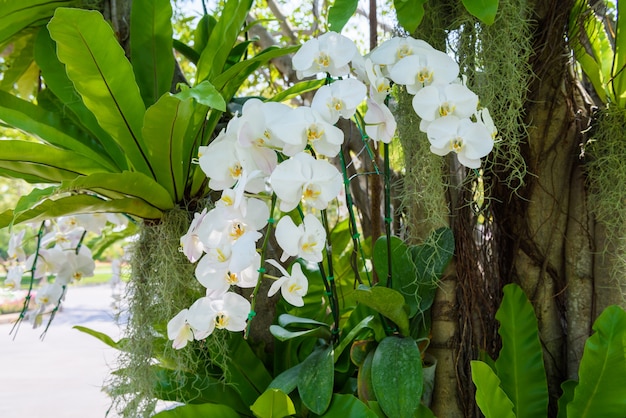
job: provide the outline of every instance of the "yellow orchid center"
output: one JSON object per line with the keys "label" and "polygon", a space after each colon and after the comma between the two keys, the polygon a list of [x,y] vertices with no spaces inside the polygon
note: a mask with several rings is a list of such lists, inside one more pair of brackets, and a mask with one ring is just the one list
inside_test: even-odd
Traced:
{"label": "yellow orchid center", "polygon": [[234,202],[231,196],[227,195],[223,195],[220,200],[222,201],[225,206],[231,206],[235,203]]}
{"label": "yellow orchid center", "polygon": [[321,194],[321,190],[319,186],[312,184],[308,184],[310,185],[307,185],[303,192],[303,198],[305,201],[310,200],[317,200],[320,194]]}
{"label": "yellow orchid center", "polygon": [[410,46],[405,44],[400,46],[397,51],[397,56],[398,60],[399,60],[408,56],[413,55],[413,51],[411,47]]}
{"label": "yellow orchid center", "polygon": [[432,81],[433,71],[430,71],[428,68],[424,67],[417,73],[417,79],[419,83],[421,83],[426,84],[431,82]]}
{"label": "yellow orchid center", "polygon": [[226,276],[226,280],[230,286],[236,284],[239,280],[238,281],[238,277],[236,274],[229,272],[228,272]]}
{"label": "yellow orchid center", "polygon": [[226,328],[229,322],[228,318],[229,317],[225,315],[220,313],[221,314],[216,315],[215,319],[215,323],[217,328],[220,329]]}
{"label": "yellow orchid center", "polygon": [[243,170],[242,166],[238,163],[235,163],[233,166],[229,167],[229,171],[231,176],[235,179],[238,179],[241,175]]}
{"label": "yellow orchid center", "polygon": [[83,275],[82,273],[77,271],[73,273],[72,278],[76,281],[80,281],[82,279]]}
{"label": "yellow orchid center", "polygon": [[439,115],[443,117],[449,115],[453,113],[456,107],[457,106],[452,105],[447,102],[444,102],[439,108]]}
{"label": "yellow orchid center", "polygon": [[287,289],[289,293],[294,293],[299,291],[303,289],[302,288],[299,284],[295,283],[292,283]]}
{"label": "yellow orchid center", "polygon": [[234,222],[231,229],[230,234],[229,234],[232,239],[235,240],[241,237],[245,232],[245,225],[239,222]]}
{"label": "yellow orchid center", "polygon": [[450,141],[450,149],[456,153],[460,153],[463,148],[463,139],[459,137],[458,137]]}
{"label": "yellow orchid center", "polygon": [[228,258],[219,248],[217,250],[216,248],[217,256],[217,260],[220,262],[225,262]]}
{"label": "yellow orchid center", "polygon": [[308,127],[306,133],[308,142],[314,142],[322,138],[324,134],[324,130],[323,129],[319,129],[317,125],[313,124]]}
{"label": "yellow orchid center", "polygon": [[315,61],[319,66],[325,68],[329,66],[331,60],[328,54],[324,52],[320,52],[316,58]]}

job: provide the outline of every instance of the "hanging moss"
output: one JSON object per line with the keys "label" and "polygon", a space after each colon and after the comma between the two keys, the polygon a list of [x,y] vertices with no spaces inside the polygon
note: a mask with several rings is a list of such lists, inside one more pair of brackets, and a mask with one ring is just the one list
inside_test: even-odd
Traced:
{"label": "hanging moss", "polygon": [[[589,142],[585,150],[590,156],[587,166],[588,179],[591,197],[589,202],[598,222],[604,225],[607,236],[607,246],[613,248],[611,255],[615,261],[612,266],[611,278],[619,281],[623,294],[626,290],[626,283],[623,272],[626,267],[626,243],[623,238],[626,234],[626,190],[623,186],[626,182],[626,119],[626,110],[614,105],[610,105],[598,112],[596,122]],[[601,248],[597,250],[606,250]]]}
{"label": "hanging moss", "polygon": [[[162,395],[159,391],[166,390],[169,398],[187,402],[202,389],[186,376],[197,374],[203,375],[216,358],[224,359],[224,334],[217,332],[203,342],[192,342],[182,350],[173,349],[167,337],[166,325],[180,310],[188,307],[198,298],[204,295],[204,290],[194,276],[195,264],[190,263],[179,250],[179,240],[189,227],[191,214],[182,208],[169,211],[159,222],[145,222],[141,227],[140,235],[132,250],[131,279],[127,286],[128,320],[125,332],[125,349],[118,358],[119,371],[114,374],[109,385],[115,409],[124,417],[149,417],[154,411],[157,396]],[[157,363],[172,371],[181,385],[186,385],[191,391],[172,386],[164,387],[158,385],[164,370],[153,366]]]}

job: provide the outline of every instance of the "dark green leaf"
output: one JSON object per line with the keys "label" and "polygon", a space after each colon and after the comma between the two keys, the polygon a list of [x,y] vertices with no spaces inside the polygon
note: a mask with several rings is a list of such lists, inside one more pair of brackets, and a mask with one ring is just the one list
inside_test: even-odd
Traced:
{"label": "dark green leaf", "polygon": [[558,413],[557,418],[567,418],[567,407],[568,403],[572,400],[574,396],[574,392],[578,382],[574,380],[567,380],[561,384],[562,394],[558,400]]}
{"label": "dark green leaf", "polygon": [[364,285],[360,285],[355,294],[357,301],[366,305],[393,321],[398,327],[401,334],[405,335],[409,335],[409,320],[404,297],[400,293],[393,289],[377,286],[370,288]]}
{"label": "dark green leaf", "polygon": [[424,3],[428,0],[394,0],[394,5],[399,23],[407,32],[412,33],[417,29],[424,15]]}
{"label": "dark green leaf", "polygon": [[130,37],[131,59],[136,80],[139,86],[144,103],[149,106],[156,102],[161,96],[170,90],[174,72],[175,62],[173,52],[173,44],[172,37],[173,33],[171,21],[172,15],[172,8],[170,0],[133,0],[131,4],[130,27]]}
{"label": "dark green leaf", "polygon": [[269,384],[268,389],[278,389],[287,394],[291,393],[297,386],[298,378],[302,364],[302,362],[286,370],[281,373]]}
{"label": "dark green leaf", "polygon": [[275,95],[270,98],[271,101],[280,102],[286,101],[298,96],[301,94],[311,91],[316,90],[325,84],[326,80],[324,78],[319,80],[308,80],[302,81],[297,83],[285,90]]}
{"label": "dark green leaf", "polygon": [[517,418],[513,412],[513,404],[506,394],[500,386],[500,380],[493,370],[486,364],[480,361],[471,361],[472,380],[476,386],[476,392],[475,399],[480,409],[486,418]]}
{"label": "dark green leaf", "polygon": [[250,408],[255,415],[260,418],[281,418],[296,414],[296,411],[293,403],[287,394],[277,389],[268,389],[260,396]]}
{"label": "dark green leaf", "polygon": [[328,22],[330,30],[339,33],[355,12],[358,4],[358,0],[335,0],[328,13]]}
{"label": "dark green leaf", "polygon": [[375,317],[373,315],[369,315],[360,322],[355,326],[346,334],[342,335],[341,339],[335,350],[335,361],[337,360],[345,348],[352,343],[353,340],[359,336],[365,328],[372,329],[376,327],[381,327],[380,321]]}
{"label": "dark green leaf", "polygon": [[353,395],[334,393],[329,409],[321,416],[325,418],[376,418],[377,416],[370,408]]}
{"label": "dark green leaf", "polygon": [[319,327],[311,329],[300,331],[290,331],[280,326],[276,325],[271,325],[269,329],[270,333],[277,339],[280,341],[285,341],[296,338],[306,336],[314,337],[319,338],[329,338],[331,334],[327,327]]}
{"label": "dark green leaf", "polygon": [[181,54],[191,62],[195,65],[197,62],[200,56],[193,48],[178,40],[174,39],[173,44],[174,49]]}
{"label": "dark green leaf", "polygon": [[287,314],[281,314],[278,319],[278,324],[284,327],[293,326],[303,326],[309,328],[312,326],[316,328],[320,326],[324,327],[329,328],[329,325],[325,323],[308,318],[298,317],[293,315]]}
{"label": "dark green leaf", "polygon": [[304,405],[313,412],[319,415],[326,411],[331,401],[333,393],[334,371],[334,359],[332,345],[325,348],[317,348],[302,362],[297,385],[300,396]]}
{"label": "dark green leaf", "polygon": [[532,306],[521,288],[514,284],[509,284],[503,288],[504,295],[501,305],[496,314],[496,319],[500,322],[499,333],[502,339],[502,347],[499,357],[496,361],[496,367],[498,376],[501,381],[501,387],[513,403],[516,417],[521,418],[532,418],[542,416],[547,416],[548,406],[548,389],[546,375],[543,360],[543,351],[539,338],[537,320]]}
{"label": "dark green leaf", "polygon": [[382,410],[391,418],[412,417],[420,402],[423,388],[422,374],[423,376],[421,354],[414,339],[396,336],[389,336],[382,340],[376,349],[372,361],[372,384],[378,402]]}
{"label": "dark green leaf", "polygon": [[471,14],[476,17],[484,23],[490,25],[494,23],[496,14],[498,9],[499,0],[462,0],[463,3],[467,11]]}
{"label": "dark green leaf", "polygon": [[623,418],[626,410],[626,313],[621,307],[613,305],[606,308],[593,325],[594,334],[587,339],[579,368],[579,382],[575,389],[573,400],[567,405],[567,417],[584,417]]}
{"label": "dark green leaf", "polygon": [[59,8],[48,25],[51,37],[56,41],[59,60],[65,64],[67,72],[77,91],[81,95],[86,106],[96,117],[101,127],[111,135],[119,144],[135,169],[151,176],[156,176],[149,164],[144,142],[141,133],[145,107],[135,80],[132,68],[116,38],[111,27],[97,11]]}
{"label": "dark green leaf", "polygon": [[81,3],[77,0],[69,1],[31,0],[9,1],[4,0],[0,9],[0,45],[4,44],[11,37],[26,28],[44,24],[53,14],[56,8],[61,7],[70,7]]}
{"label": "dark green leaf", "polygon": [[206,14],[198,21],[198,24],[194,33],[194,49],[199,57],[202,52],[205,48],[211,35],[213,30],[217,23],[216,19],[212,15]]}

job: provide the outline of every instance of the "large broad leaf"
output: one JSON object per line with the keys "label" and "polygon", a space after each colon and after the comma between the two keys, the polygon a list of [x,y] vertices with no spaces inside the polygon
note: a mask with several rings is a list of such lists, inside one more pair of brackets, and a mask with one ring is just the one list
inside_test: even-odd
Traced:
{"label": "large broad leaf", "polygon": [[542,349],[538,334],[537,320],[532,306],[521,288],[513,283],[504,287],[504,295],[501,305],[496,314],[496,319],[500,322],[499,333],[502,339],[502,348],[496,363],[497,374],[501,381],[501,387],[513,403],[517,418],[532,418],[542,416],[547,416],[548,404],[548,391],[546,375],[543,362]]}
{"label": "large broad leaf", "polygon": [[617,4],[617,12],[618,18],[615,35],[615,41],[614,60],[612,70],[612,75],[613,79],[612,84],[612,89],[617,98],[617,103],[622,109],[626,109],[626,1],[619,1]]}
{"label": "large broad leaf", "polygon": [[215,76],[223,71],[224,66],[245,22],[245,20],[252,5],[252,0],[227,0],[220,16],[212,32],[213,36],[209,37],[207,45],[202,52],[197,65],[197,81],[198,83],[207,79],[212,82]]}
{"label": "large broad leaf", "polygon": [[101,14],[95,11],[60,8],[55,13],[48,26],[51,37],[57,43],[57,53],[60,61],[65,64],[68,75],[87,107],[96,117],[99,123],[119,144],[136,170],[155,177],[155,174],[149,164],[145,145],[141,133],[145,107],[135,80],[132,68],[108,23],[104,20]]}
{"label": "large broad leaf", "polygon": [[173,32],[171,21],[172,11],[170,0],[133,0],[130,19],[131,23],[130,39],[131,59],[135,76],[145,104],[149,106],[156,102],[163,94],[169,91],[172,83],[175,63],[173,52],[173,42],[172,38]]}
{"label": "large broad leaf", "polygon": [[476,17],[484,23],[490,25],[494,23],[496,14],[498,9],[499,0],[462,0],[463,3],[467,11],[471,14]]}
{"label": "large broad leaf", "polygon": [[[104,158],[92,148],[85,144],[88,140],[85,134],[74,127],[65,123],[61,115],[47,111],[42,108],[27,101],[18,98],[6,92],[0,91],[0,120],[11,126],[40,138],[48,143],[83,155],[91,160],[96,162],[112,171],[119,170],[109,159]],[[5,149],[4,145],[0,150],[0,160]],[[81,136],[83,141],[79,140]]]}
{"label": "large broad leaf", "polygon": [[[3,140],[0,152],[0,165],[7,168],[14,169],[24,166],[24,171],[28,173],[28,166],[39,165],[51,168],[64,173],[63,179],[50,179],[51,182],[58,182],[64,179],[84,175],[92,174],[98,172],[108,172],[107,168],[96,161],[92,160],[87,156],[78,152],[58,148],[43,144],[18,140]],[[12,161],[14,164],[9,165]]]}
{"label": "large broad leaf", "polygon": [[335,32],[340,32],[348,21],[356,11],[358,3],[358,0],[335,0],[328,12],[328,17],[329,29]]}
{"label": "large broad leaf", "polygon": [[279,374],[273,381],[269,384],[268,389],[278,389],[287,394],[291,393],[297,386],[298,378],[302,364],[300,363],[288,369]]}
{"label": "large broad leaf", "polygon": [[255,415],[256,416],[262,418],[281,418],[293,415],[297,412],[296,411],[293,403],[287,394],[277,389],[268,389],[258,398],[250,408]]}
{"label": "large broad leaf", "polygon": [[126,158],[119,146],[99,124],[92,112],[85,105],[81,97],[76,91],[72,82],[68,77],[64,64],[60,62],[56,54],[56,44],[50,37],[49,30],[45,27],[39,31],[35,43],[34,53],[36,62],[40,69],[46,85],[63,104],[65,113],[72,111],[85,130],[89,132],[98,139],[102,147],[120,170],[129,168]]}
{"label": "large broad leaf", "polygon": [[173,209],[174,203],[171,197],[165,189],[151,178],[142,173],[126,171],[122,173],[96,173],[86,176],[82,176],[70,181],[64,182],[59,188],[60,191],[90,190],[95,191],[111,191],[124,196],[133,197],[140,199],[153,206],[159,209],[164,210]]}
{"label": "large broad leaf", "polygon": [[190,89],[183,85],[183,89],[175,96],[182,100],[192,98],[201,104],[219,110],[223,112],[226,111],[226,102],[219,92],[209,81],[205,80]]}
{"label": "large broad leaf", "polygon": [[299,374],[297,386],[300,397],[305,406],[318,415],[323,413],[328,407],[331,401],[333,393],[334,373],[334,363],[332,346],[315,349],[302,363]]}
{"label": "large broad leaf", "polygon": [[[182,100],[172,95],[163,95],[157,102],[146,111],[142,133],[144,137],[150,139],[147,143],[148,156],[154,167],[157,181],[166,188],[173,200],[178,201],[182,199],[186,180],[185,170],[191,162],[188,156],[183,154],[186,147],[185,141],[187,129],[193,118],[194,108],[192,100]],[[189,138],[192,142],[194,138]]]}
{"label": "large broad leaf", "polygon": [[[2,80],[0,80],[0,90],[8,91],[11,90],[24,74],[28,72],[33,62],[33,48],[38,29],[27,31],[12,43],[12,51],[9,55],[4,57],[5,62],[3,76]],[[22,95],[22,97],[28,97],[28,95]]]}
{"label": "large broad leaf", "polygon": [[404,297],[396,290],[380,286],[370,287],[364,285],[360,285],[355,294],[357,301],[366,305],[388,318],[396,324],[401,334],[406,336],[409,335],[409,326],[408,307],[405,303]]}
{"label": "large broad leaf", "polygon": [[44,24],[53,14],[55,9],[59,7],[69,7],[81,3],[77,0],[66,1],[34,0],[9,1],[5,0],[0,3],[0,45],[4,43],[11,37],[25,28]]}
{"label": "large broad leaf", "polygon": [[424,15],[424,4],[428,0],[394,0],[394,5],[399,23],[407,32],[412,33],[417,29]]}
{"label": "large broad leaf", "polygon": [[593,325],[594,334],[587,339],[579,368],[579,382],[574,392],[574,397],[567,407],[567,417],[583,417],[624,418],[626,411],[626,312],[618,306],[608,306]]}
{"label": "large broad leaf", "polygon": [[382,340],[376,349],[372,361],[372,384],[378,403],[388,417],[394,418],[412,417],[420,402],[423,388],[423,371],[420,351],[415,341],[409,337],[389,336]]}
{"label": "large broad leaf", "polygon": [[153,416],[153,418],[194,418],[203,417],[226,418],[239,418],[242,416],[231,408],[225,405],[219,404],[201,404],[199,405],[187,405],[179,406],[173,409],[160,412]]}
{"label": "large broad leaf", "polygon": [[24,211],[14,218],[13,211],[6,211],[0,214],[0,228],[8,226],[12,223],[16,224],[24,222],[37,222],[56,217],[82,213],[123,213],[146,219],[157,219],[162,217],[163,213],[162,211],[138,199],[132,198],[124,198],[112,200],[104,200],[92,195],[81,194],[61,198],[54,200],[46,200],[30,210]]}
{"label": "large broad leaf", "polygon": [[476,402],[482,412],[486,418],[517,418],[513,412],[513,404],[506,394],[500,386],[500,380],[493,370],[486,363],[479,361],[471,361],[472,380],[476,386]]}

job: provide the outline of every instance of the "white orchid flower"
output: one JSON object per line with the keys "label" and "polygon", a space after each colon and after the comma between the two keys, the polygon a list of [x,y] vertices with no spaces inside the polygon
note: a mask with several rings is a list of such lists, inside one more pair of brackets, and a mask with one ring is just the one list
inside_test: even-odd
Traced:
{"label": "white orchid flower", "polygon": [[387,144],[391,142],[396,130],[397,124],[393,115],[386,105],[369,99],[367,101],[368,108],[364,116],[365,128],[366,133],[373,141],[380,141]]}
{"label": "white orchid flower", "polygon": [[181,349],[185,347],[189,341],[194,340],[194,335],[191,327],[187,321],[187,316],[190,309],[183,309],[167,323],[167,334],[169,340],[173,340],[172,347],[175,349]]}
{"label": "white orchid flower", "polygon": [[416,93],[413,99],[412,104],[416,114],[426,121],[432,121],[440,117],[451,115],[461,118],[468,118],[475,113],[478,103],[478,96],[465,86],[461,84],[449,84],[445,85],[433,85],[427,86]]}
{"label": "white orchid flower", "polygon": [[294,209],[302,200],[305,205],[322,210],[326,208],[331,200],[337,197],[342,188],[342,177],[338,170],[331,164],[324,160],[317,160],[309,154],[302,152],[283,162],[276,167],[270,178],[270,182],[273,189],[280,201],[279,207],[281,211],[288,212]]}
{"label": "white orchid flower", "polygon": [[338,80],[329,85],[322,86],[316,92],[311,104],[311,108],[319,114],[329,123],[334,125],[338,121],[339,117],[346,119],[350,119],[354,114],[358,105],[362,102],[367,93],[367,88],[362,82],[353,78]]}
{"label": "white orchid flower", "polygon": [[83,277],[93,277],[95,269],[95,263],[92,257],[91,251],[83,245],[80,249],[78,254],[74,251],[66,251],[64,261],[58,271],[56,279],[60,284],[67,284],[73,281],[76,282],[80,281]]}
{"label": "white orchid flower", "polygon": [[26,258],[25,252],[22,247],[22,243],[26,230],[19,231],[21,232],[11,234],[9,240],[8,247],[7,251],[8,261],[12,261],[23,262]]}
{"label": "white orchid flower", "polygon": [[[27,270],[35,269],[34,274],[34,278],[40,278],[57,273],[62,265],[65,261],[66,252],[58,248],[52,248],[50,249],[40,249],[38,256],[36,257],[36,254],[31,255],[25,262]],[[34,267],[33,265],[35,258],[37,258],[36,264]]]}
{"label": "white orchid flower", "polygon": [[452,58],[443,52],[433,49],[428,50],[423,50],[416,54],[407,56],[398,61],[389,71],[390,78],[397,84],[405,85],[408,93],[415,94],[425,86],[433,84],[448,84],[457,79],[459,72],[459,66]]}
{"label": "white orchid flower", "polygon": [[4,286],[12,290],[18,290],[21,286],[21,282],[24,271],[24,265],[20,264],[9,267],[7,272],[7,276],[4,282]]}
{"label": "white orchid flower", "polygon": [[269,148],[280,149],[282,146],[280,139],[275,136],[272,131],[272,126],[284,121],[285,115],[292,109],[285,104],[274,102],[263,102],[258,99],[254,98],[246,101],[243,106],[242,110],[242,114],[237,121],[237,132],[239,144],[245,147],[251,146]]}
{"label": "white orchid flower", "polygon": [[193,330],[195,339],[200,340],[205,338],[211,334],[215,329],[226,329],[233,332],[241,331],[246,328],[246,323],[251,307],[250,302],[243,297],[233,292],[226,292],[220,298],[214,299],[207,297],[200,298],[190,307],[187,316],[187,321]]}
{"label": "white orchid flower", "polygon": [[326,233],[322,223],[313,214],[307,214],[300,225],[296,226],[292,219],[288,216],[283,216],[276,226],[275,235],[277,241],[284,253],[280,260],[283,261],[289,256],[300,257],[308,261],[316,263],[321,262],[323,258],[322,253],[325,247]]}
{"label": "white orchid flower", "polygon": [[477,121],[483,123],[488,130],[491,134],[492,139],[495,141],[498,133],[497,129],[489,112],[488,108],[484,108],[476,111],[476,117]]}
{"label": "white orchid flower", "polygon": [[50,304],[57,304],[64,294],[64,289],[62,285],[56,282],[46,284],[39,289],[36,294],[35,299],[36,304],[39,305],[40,309]]}
{"label": "white orchid flower", "polygon": [[317,153],[329,157],[335,157],[339,152],[344,140],[344,135],[342,130],[330,123],[323,117],[313,109],[309,107],[299,107],[292,110],[288,115],[285,121],[275,127],[274,131],[283,140],[284,144],[282,151],[286,156],[294,156],[304,151],[308,143]]}
{"label": "white orchid flower", "polygon": [[[244,171],[251,173],[258,170],[268,177],[278,162],[276,153],[268,149],[250,146],[244,147],[238,142],[236,129],[228,129],[222,132],[210,145],[199,147],[199,163],[202,170],[209,178],[209,187],[215,190],[223,190],[232,187],[241,177]],[[265,190],[265,178],[261,176],[245,183],[245,190],[251,193],[258,193]]]}
{"label": "white orchid flower", "polygon": [[491,152],[494,142],[488,129],[482,123],[472,122],[469,118],[461,119],[455,116],[447,116],[435,120],[431,122],[428,128],[427,135],[431,145],[431,152],[441,156],[445,155],[452,151],[456,153],[460,163],[469,168],[479,168],[481,163],[480,159]]}
{"label": "white orchid flower", "polygon": [[304,306],[303,297],[307,294],[308,288],[308,281],[302,270],[300,263],[293,263],[291,274],[286,271],[281,265],[274,260],[268,258],[267,262],[277,268],[283,275],[271,285],[268,293],[268,297],[271,297],[280,290],[283,297],[289,304],[298,307]]}
{"label": "white orchid flower", "polygon": [[199,237],[198,233],[198,229],[200,225],[207,213],[207,208],[204,208],[202,212],[194,214],[194,218],[186,234],[180,238],[180,246],[181,250],[190,261],[190,262],[194,263],[202,256],[204,249],[202,242]]}
{"label": "white orchid flower", "polygon": [[293,66],[299,79],[315,75],[319,73],[328,73],[332,76],[336,77],[348,74],[350,71],[349,63],[358,52],[357,48],[353,41],[346,37],[335,32],[330,31],[325,33],[318,37],[305,42],[292,59]]}
{"label": "white orchid flower", "polygon": [[370,58],[373,63],[390,68],[394,66],[398,62],[404,58],[410,56],[424,53],[435,49],[425,41],[416,39],[411,37],[394,37],[384,42],[374,49],[369,55]]}

